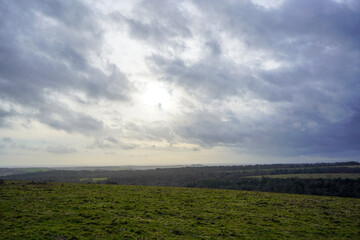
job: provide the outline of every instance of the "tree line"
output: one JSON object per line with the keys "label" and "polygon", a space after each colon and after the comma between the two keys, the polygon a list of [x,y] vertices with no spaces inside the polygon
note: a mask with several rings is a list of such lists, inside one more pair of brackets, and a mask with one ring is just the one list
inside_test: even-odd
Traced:
{"label": "tree line", "polygon": [[193,167],[171,168],[163,168],[148,170],[132,170],[110,171],[99,170],[93,171],[86,170],[76,171],[57,170],[44,172],[30,173],[7,176],[5,179],[10,180],[71,182],[92,182],[92,179],[99,178],[97,179],[106,178],[106,180],[97,181],[97,183],[113,184],[132,185],[166,186],[183,187],[213,188],[275,192],[305,194],[351,197],[360,197],[360,179],[327,179],[273,178],[261,177],[263,178],[247,178],[253,176],[288,174],[297,174],[336,173],[360,173],[360,167],[358,162],[342,162],[340,163],[296,164],[277,164],[263,165],[229,166]]}

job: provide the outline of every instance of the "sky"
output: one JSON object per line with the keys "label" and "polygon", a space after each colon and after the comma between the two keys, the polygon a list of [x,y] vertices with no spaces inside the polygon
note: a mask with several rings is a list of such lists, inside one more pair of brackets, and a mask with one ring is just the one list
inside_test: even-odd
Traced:
{"label": "sky", "polygon": [[0,167],[19,166],[81,166],[205,164],[239,164],[325,162],[359,160],[360,146],[360,2],[356,0],[176,0],[101,0],[0,0]]}

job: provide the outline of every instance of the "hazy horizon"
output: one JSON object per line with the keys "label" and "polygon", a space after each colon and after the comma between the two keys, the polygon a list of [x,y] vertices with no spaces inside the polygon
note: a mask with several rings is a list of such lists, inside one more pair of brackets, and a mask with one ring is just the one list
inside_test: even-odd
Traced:
{"label": "hazy horizon", "polygon": [[83,0],[66,1],[58,0],[9,1],[5,0],[0,2],[0,166],[112,166],[135,165],[187,165],[194,164],[213,165],[358,161],[360,146],[360,4],[357,0],[245,0],[238,1],[194,0],[103,1]]}
{"label": "hazy horizon", "polygon": [[22,168],[38,168],[61,169],[68,169],[75,168],[73,169],[92,168],[104,168],[104,169],[113,167],[116,168],[126,168],[134,170],[143,170],[159,168],[170,168],[193,167],[210,167],[233,166],[241,166],[262,165],[285,164],[322,164],[327,163],[332,164],[330,163],[351,162],[355,162],[360,163],[360,160],[354,160],[350,161],[336,161],[328,162],[330,161],[324,162],[325,161],[315,162],[311,161],[307,162],[290,162],[292,163],[284,162],[262,163],[253,163],[255,162],[240,164],[235,163],[205,164],[199,164],[195,163],[189,164],[174,164],[156,165],[158,164],[152,165],[10,165],[0,166],[0,168],[7,168],[11,169]]}

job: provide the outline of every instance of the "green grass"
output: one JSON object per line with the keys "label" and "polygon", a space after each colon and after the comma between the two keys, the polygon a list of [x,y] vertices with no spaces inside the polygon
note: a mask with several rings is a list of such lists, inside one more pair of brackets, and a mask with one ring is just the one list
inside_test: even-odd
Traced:
{"label": "green grass", "polygon": [[359,239],[360,233],[360,199],[281,194],[226,190],[158,187],[128,186],[89,184],[70,184],[54,183],[38,184],[22,182],[7,182],[0,186],[0,239]]}
{"label": "green grass", "polygon": [[246,177],[249,178],[259,178],[263,177],[276,178],[346,178],[355,179],[360,178],[360,173],[317,173],[315,174],[287,174],[271,175],[251,176]]}

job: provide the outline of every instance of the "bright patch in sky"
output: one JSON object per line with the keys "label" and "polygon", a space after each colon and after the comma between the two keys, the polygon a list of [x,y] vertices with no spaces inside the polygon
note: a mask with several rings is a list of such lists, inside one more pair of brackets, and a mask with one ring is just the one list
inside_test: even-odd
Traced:
{"label": "bright patch in sky", "polygon": [[171,95],[170,95],[168,90],[165,88],[157,84],[148,84],[145,89],[144,93],[142,95],[143,100],[145,104],[147,104],[151,106],[155,106],[159,108],[159,110],[162,110],[163,108],[167,109],[167,108],[171,107]]}

